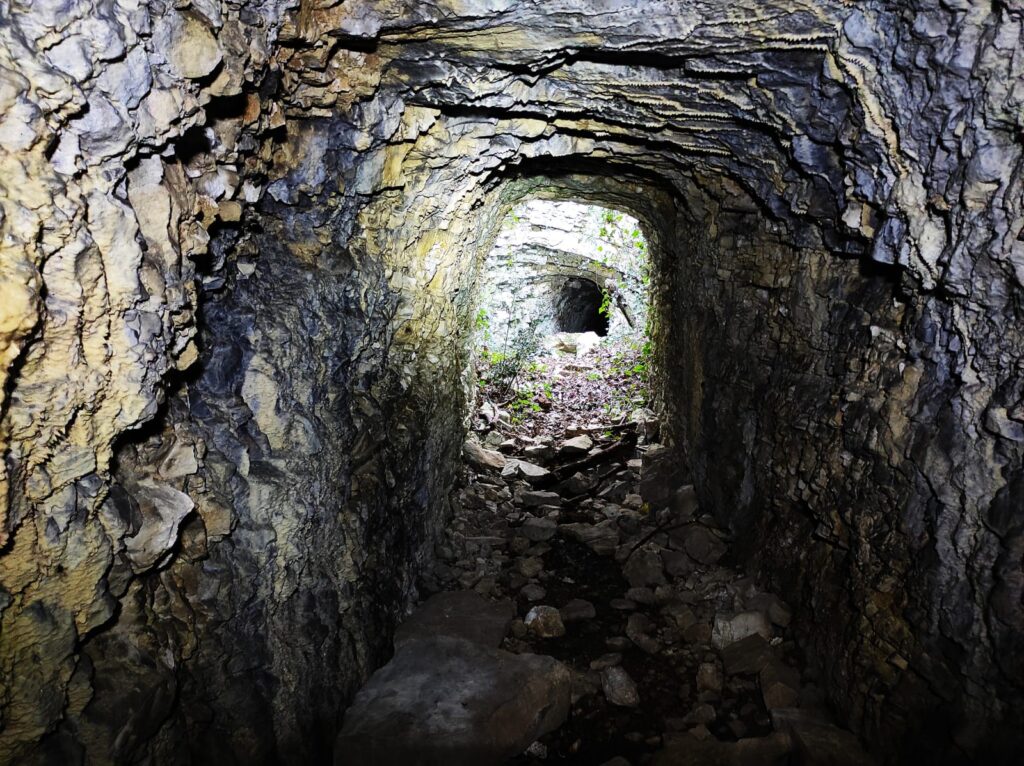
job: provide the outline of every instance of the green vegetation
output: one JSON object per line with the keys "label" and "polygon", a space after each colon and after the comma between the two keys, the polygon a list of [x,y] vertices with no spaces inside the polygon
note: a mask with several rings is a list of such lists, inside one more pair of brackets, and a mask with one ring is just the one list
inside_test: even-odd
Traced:
{"label": "green vegetation", "polygon": [[499,353],[485,349],[482,361],[486,366],[480,373],[481,378],[493,390],[496,397],[504,400],[516,390],[516,384],[524,372],[531,367],[532,361],[541,348],[541,339],[538,333],[539,318],[534,318],[527,322],[512,334],[512,327],[515,322],[510,321],[507,326],[502,349]]}

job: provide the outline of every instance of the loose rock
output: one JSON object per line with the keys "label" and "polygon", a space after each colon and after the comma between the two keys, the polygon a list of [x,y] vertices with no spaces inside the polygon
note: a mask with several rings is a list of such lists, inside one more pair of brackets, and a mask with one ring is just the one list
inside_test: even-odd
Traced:
{"label": "loose rock", "polygon": [[514,655],[460,639],[443,637],[405,642],[390,662],[373,674],[349,707],[335,747],[336,765],[371,764],[378,766],[405,766],[412,763],[440,766],[453,763],[499,764],[521,752],[542,735],[557,728],[568,717],[572,677],[567,668],[551,658],[532,654]]}
{"label": "loose rock", "polygon": [[565,635],[566,631],[559,610],[550,606],[535,606],[530,609],[524,620],[527,627],[533,634],[540,638],[557,638]]}
{"label": "loose rock", "polygon": [[636,707],[640,701],[639,694],[634,681],[625,670],[616,665],[604,668],[601,672],[602,686],[605,696],[611,704],[625,707]]}

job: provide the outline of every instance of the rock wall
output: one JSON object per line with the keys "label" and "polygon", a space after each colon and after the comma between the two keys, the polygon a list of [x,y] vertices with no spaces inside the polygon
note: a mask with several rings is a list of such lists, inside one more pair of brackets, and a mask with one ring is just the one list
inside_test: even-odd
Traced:
{"label": "rock wall", "polygon": [[[169,380],[197,360],[197,268],[206,259],[209,226],[233,223],[251,190],[242,180],[258,155],[239,147],[274,126],[274,107],[258,97],[285,3],[201,3],[175,10],[162,3],[5,2],[0,7],[0,226],[2,230],[0,333],[4,370],[0,435],[5,451],[0,476],[0,761],[76,762],[86,747],[97,762],[134,759],[174,704],[173,673],[180,656],[158,656],[144,634],[112,650],[122,654],[115,673],[95,672],[83,642],[104,627],[103,642],[116,643],[116,628],[134,621],[144,592],[169,575],[168,559],[180,566],[179,535],[196,505],[190,481],[202,457],[202,446],[172,428],[128,487],[111,481],[120,437],[157,416]],[[157,607],[161,622],[175,619],[166,599]]]}
{"label": "rock wall", "polygon": [[529,196],[590,201],[633,213],[645,224],[657,279],[654,316],[666,413],[701,494],[797,610],[834,702],[879,752],[901,761],[933,745],[935,760],[995,759],[1020,743],[1023,530],[1018,501],[1024,484],[1020,314],[1024,264],[1021,235],[1022,11],[1011,3],[906,2],[610,3],[605,0],[388,2],[0,3],[0,354],[3,358],[0,574],[0,762],[305,762],[323,760],[347,698],[383,655],[441,522],[463,420],[466,356],[482,262],[508,209]]}

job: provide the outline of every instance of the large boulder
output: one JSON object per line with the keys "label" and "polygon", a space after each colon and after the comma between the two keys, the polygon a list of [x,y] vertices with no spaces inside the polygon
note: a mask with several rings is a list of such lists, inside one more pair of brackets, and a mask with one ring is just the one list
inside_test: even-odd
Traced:
{"label": "large boulder", "polygon": [[561,725],[569,713],[572,673],[563,665],[549,656],[516,655],[457,638],[438,637],[405,642],[390,662],[376,672],[358,694],[348,710],[335,747],[334,766],[497,766],[526,749],[532,742]]}

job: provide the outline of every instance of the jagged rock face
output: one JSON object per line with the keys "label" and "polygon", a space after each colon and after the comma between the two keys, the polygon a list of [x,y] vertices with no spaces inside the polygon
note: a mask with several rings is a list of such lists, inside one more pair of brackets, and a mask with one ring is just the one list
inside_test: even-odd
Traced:
{"label": "jagged rock face", "polygon": [[527,196],[592,201],[636,214],[646,225],[656,278],[654,316],[665,410],[701,496],[795,607],[838,707],[875,746],[894,758],[983,759],[1020,745],[1021,717],[1024,391],[1022,380],[1022,12],[1017,7],[959,2],[771,3],[546,1],[151,3],[3,4],[0,31],[0,343],[4,455],[0,517],[0,760],[186,763],[214,756],[227,763],[302,762],[325,757],[345,703],[382,655],[439,526],[461,439],[465,359],[481,266],[507,209]]}

